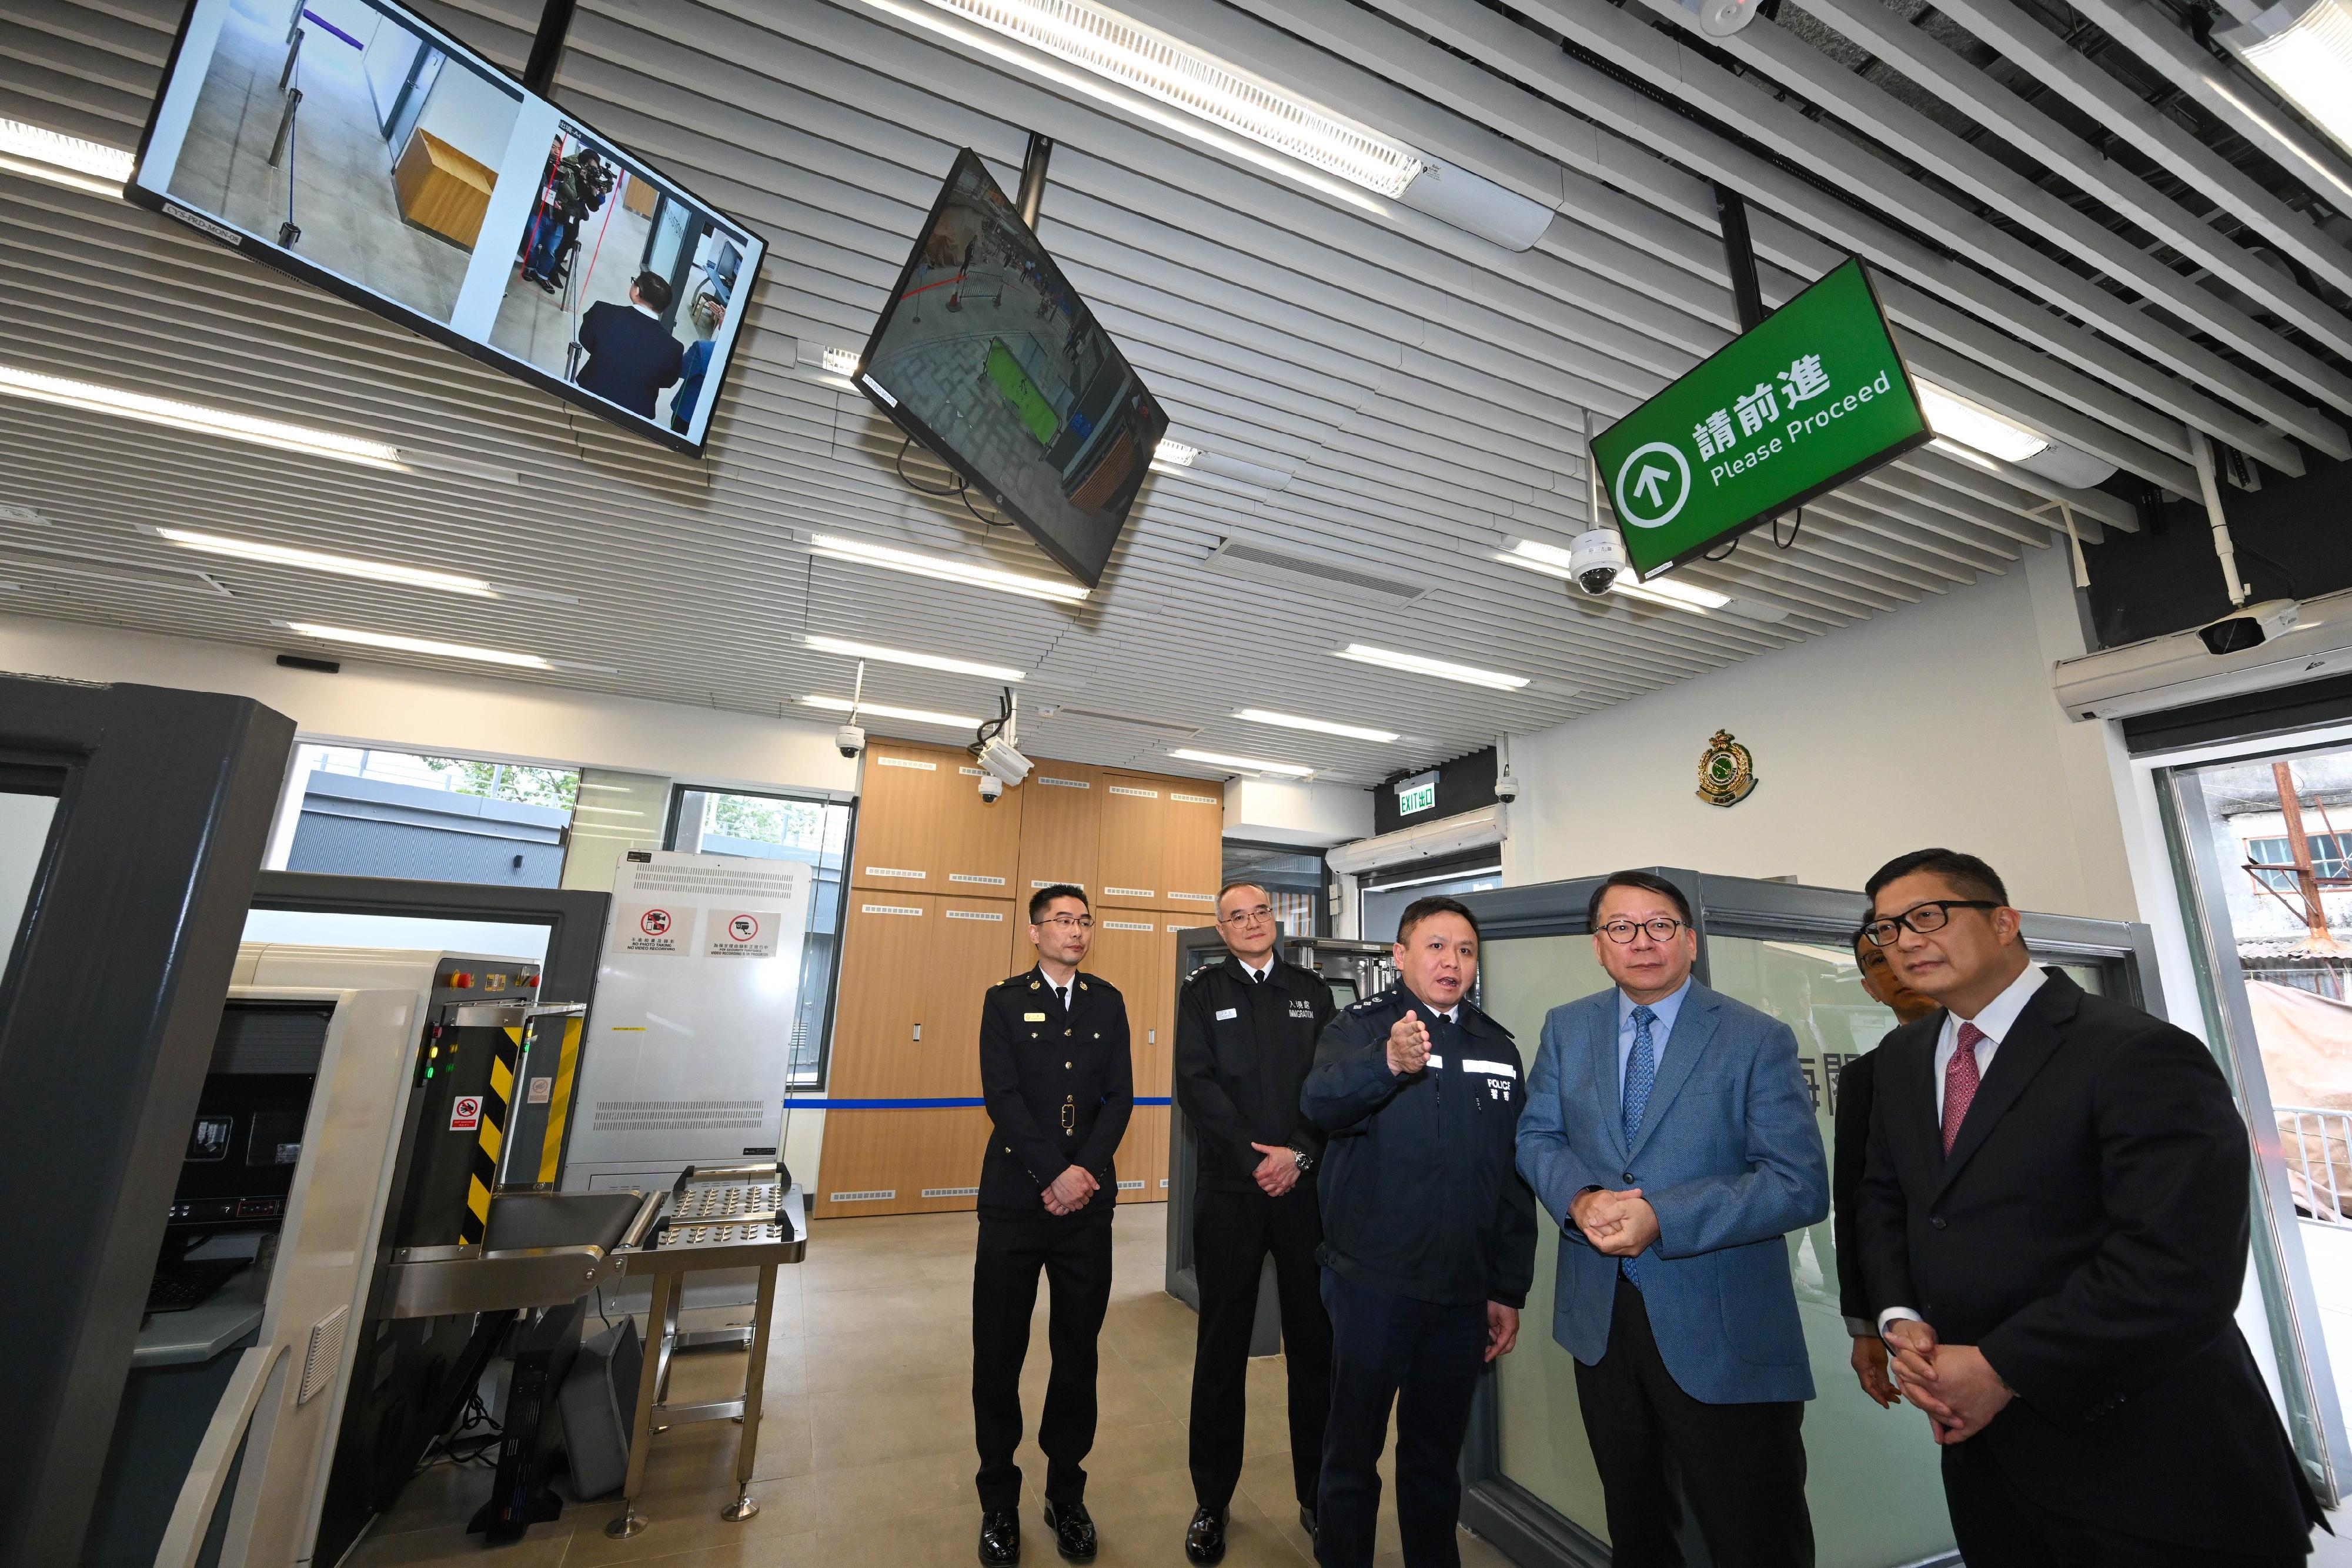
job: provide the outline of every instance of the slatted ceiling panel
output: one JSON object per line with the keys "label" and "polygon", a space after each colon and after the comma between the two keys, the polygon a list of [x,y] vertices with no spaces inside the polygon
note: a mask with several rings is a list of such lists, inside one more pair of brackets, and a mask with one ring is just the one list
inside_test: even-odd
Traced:
{"label": "slatted ceiling panel", "polygon": [[[790,22],[747,0],[702,8],[651,0],[583,10],[558,95],[591,122],[656,158],[775,241],[704,465],[651,450],[562,405],[130,208],[0,175],[0,282],[29,303],[10,350],[59,368],[128,365],[153,390],[465,455],[516,472],[520,487],[452,475],[388,476],[18,403],[0,403],[5,497],[43,507],[54,535],[181,567],[192,558],[130,532],[131,523],[204,520],[220,530],[441,566],[579,594],[579,612],[550,615],[225,561],[234,600],[199,606],[147,589],[39,587],[38,612],[287,646],[270,617],[335,620],[617,666],[614,676],[518,676],[775,714],[804,692],[846,694],[849,664],[801,645],[813,629],[993,658],[1034,669],[1028,704],[1048,694],[1199,726],[1190,744],[1381,777],[1409,758],[1394,748],[1240,724],[1233,707],[1285,704],[1204,654],[1249,627],[1278,667],[1311,669],[1328,704],[1379,710],[1437,758],[1604,706],[2000,570],[2049,525],[2016,515],[2034,502],[1920,455],[1816,508],[1790,552],[1754,543],[1686,578],[1787,609],[1777,626],[1568,597],[1562,585],[1491,559],[1522,528],[1562,540],[1582,524],[1582,410],[1619,413],[1729,336],[1731,313],[1704,211],[1654,205],[1572,172],[1570,206],[1538,250],[1514,256],[1409,212],[1375,223],[886,26],[860,6],[798,5]],[[893,472],[903,441],[867,404],[799,367],[800,341],[861,346],[955,145],[979,146],[1007,184],[1027,124],[1060,134],[1045,235],[1171,409],[1177,437],[1292,475],[1283,489],[1155,474],[1097,597],[1072,609],[806,556],[808,535],[827,530],[1057,575],[1013,529],[983,539],[960,501],[915,496]],[[1376,576],[1435,573],[1433,593],[1406,611],[1370,612],[1200,570],[1220,540],[1235,533]],[[1492,693],[1339,664],[1328,651],[1351,640],[1431,646],[1538,679],[1527,693]],[[1024,735],[1038,750],[1179,774],[1168,736],[1102,720],[1029,718]],[[993,693],[965,678],[893,667],[868,673],[876,701],[984,715]],[[511,68],[524,54],[536,9],[500,1],[429,14]],[[127,67],[58,53],[44,80],[98,114]],[[2113,424],[2116,407],[2011,345],[1986,377],[1997,386],[2021,363]],[[150,37],[129,50],[151,83],[177,11],[142,5]],[[57,38],[87,41],[121,22],[88,6],[57,6]],[[918,451],[907,472],[933,486],[944,472]],[[0,36],[0,66],[26,51]]]}

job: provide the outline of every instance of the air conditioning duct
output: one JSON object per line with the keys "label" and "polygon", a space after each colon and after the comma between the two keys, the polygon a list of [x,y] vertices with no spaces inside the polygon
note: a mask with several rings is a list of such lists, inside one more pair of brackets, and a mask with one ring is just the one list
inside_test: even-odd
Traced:
{"label": "air conditioning duct", "polygon": [[1507,807],[1499,803],[1345,844],[1328,851],[1326,862],[1334,873],[1349,875],[1454,856],[1476,849],[1500,844],[1507,836]]}
{"label": "air conditioning duct", "polygon": [[2263,691],[2332,674],[2352,673],[2352,591],[2304,601],[2293,626],[2255,644],[2227,653],[2213,653],[2197,628],[2054,664],[2053,687],[2061,707],[2075,721],[2123,718]]}

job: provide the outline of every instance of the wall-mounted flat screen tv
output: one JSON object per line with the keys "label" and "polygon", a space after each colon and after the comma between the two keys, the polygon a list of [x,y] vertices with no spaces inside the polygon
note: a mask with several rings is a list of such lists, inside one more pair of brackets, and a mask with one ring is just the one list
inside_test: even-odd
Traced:
{"label": "wall-mounted flat screen tv", "polygon": [[864,351],[857,382],[868,398],[1024,528],[1050,556],[1087,587],[1097,587],[1168,423],[1164,413],[974,152],[961,152]]}
{"label": "wall-mounted flat screen tv", "polygon": [[763,241],[662,172],[519,84],[414,12],[387,0],[194,0],[183,20],[125,196],[680,452],[700,453],[764,250]]}

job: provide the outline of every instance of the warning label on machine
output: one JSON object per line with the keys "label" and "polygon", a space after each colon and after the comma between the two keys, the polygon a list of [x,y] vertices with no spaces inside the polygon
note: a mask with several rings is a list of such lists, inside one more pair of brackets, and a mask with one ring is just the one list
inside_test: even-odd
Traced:
{"label": "warning label on machine", "polygon": [[700,911],[692,904],[623,904],[613,927],[614,950],[637,954],[679,956],[691,952],[696,920]]}
{"label": "warning label on machine", "polygon": [[482,1105],[481,1098],[478,1096],[457,1096],[452,1103],[449,1129],[453,1131],[475,1131],[479,1129]]}
{"label": "warning label on machine", "polygon": [[777,936],[782,920],[779,911],[726,912],[715,910],[707,954],[711,956],[740,956],[754,958],[772,958],[777,956]]}

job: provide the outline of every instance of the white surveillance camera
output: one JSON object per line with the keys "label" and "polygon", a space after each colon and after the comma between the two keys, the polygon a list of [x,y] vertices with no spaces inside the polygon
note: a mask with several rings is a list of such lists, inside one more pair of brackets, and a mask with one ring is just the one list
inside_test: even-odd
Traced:
{"label": "white surveillance camera", "polygon": [[845,758],[856,758],[866,747],[866,732],[860,726],[852,723],[842,726],[836,732],[835,741],[838,751]]}
{"label": "white surveillance camera", "polygon": [[1004,788],[1003,780],[992,774],[984,774],[978,781],[978,791],[983,804],[993,804],[1002,797]]}
{"label": "white surveillance camera", "polygon": [[1498,777],[1495,786],[1495,794],[1497,800],[1506,803],[1515,800],[1521,792],[1520,781],[1507,772]]}
{"label": "white surveillance camera", "polygon": [[1615,529],[1596,528],[1579,535],[1572,543],[1570,570],[1578,586],[1588,595],[1598,596],[1608,592],[1621,574],[1632,570],[1622,537]]}
{"label": "white surveillance camera", "polygon": [[2198,634],[2210,653],[2222,655],[2254,647],[2294,629],[2299,624],[2301,606],[2295,600],[2282,599],[2255,603],[2200,628]]}
{"label": "white surveillance camera", "polygon": [[1017,786],[1024,780],[1034,766],[1031,761],[1001,737],[993,737],[987,740],[976,758],[984,772],[1004,784]]}

